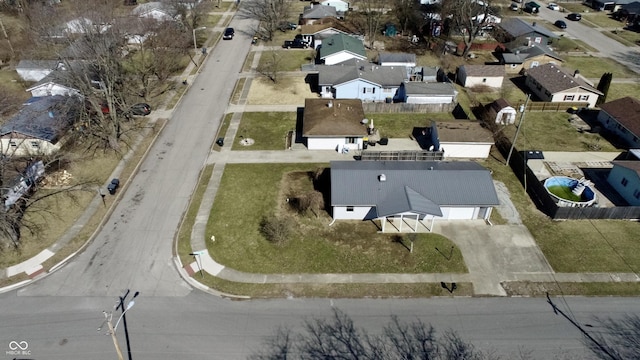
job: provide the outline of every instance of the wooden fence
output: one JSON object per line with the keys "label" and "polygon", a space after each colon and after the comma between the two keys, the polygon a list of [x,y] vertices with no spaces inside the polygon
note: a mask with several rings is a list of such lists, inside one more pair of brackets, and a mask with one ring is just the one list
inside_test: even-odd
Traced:
{"label": "wooden fence", "polygon": [[444,157],[444,153],[439,151],[412,151],[408,150],[404,151],[377,151],[365,150],[361,152],[360,160],[365,161],[391,161],[395,160],[406,161],[436,161],[443,160]]}
{"label": "wooden fence", "polygon": [[[588,103],[582,102],[536,102],[530,101],[527,106],[527,111],[538,112],[566,112],[569,108],[573,107],[580,108],[584,107],[588,107]],[[517,105],[516,109],[520,107]]]}
{"label": "wooden fence", "polygon": [[365,113],[402,113],[425,112],[452,112],[457,103],[441,104],[418,104],[398,103],[368,102],[363,103],[363,108]]}

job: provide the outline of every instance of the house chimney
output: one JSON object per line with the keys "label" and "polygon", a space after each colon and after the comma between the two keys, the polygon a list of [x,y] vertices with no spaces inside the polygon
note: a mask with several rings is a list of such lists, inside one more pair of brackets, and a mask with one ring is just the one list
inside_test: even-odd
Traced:
{"label": "house chimney", "polygon": [[579,77],[577,76],[581,73],[580,72],[577,68],[574,72],[573,76],[575,77]]}
{"label": "house chimney", "polygon": [[533,22],[532,25],[534,28],[536,26],[536,22]]}

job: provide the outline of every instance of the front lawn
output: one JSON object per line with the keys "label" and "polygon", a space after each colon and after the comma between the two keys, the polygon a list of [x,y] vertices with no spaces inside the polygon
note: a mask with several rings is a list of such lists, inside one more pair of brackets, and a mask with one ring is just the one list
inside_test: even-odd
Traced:
{"label": "front lawn", "polygon": [[[285,150],[286,144],[286,138],[288,131],[295,130],[296,124],[296,113],[286,112],[256,112],[252,113],[246,112],[242,114],[242,119],[232,146],[232,150]],[[253,139],[254,143],[250,146],[244,146],[240,144],[240,141],[247,138]]]}
{"label": "front lawn", "polygon": [[608,72],[612,73],[614,78],[622,78],[635,77],[638,75],[626,67],[610,59],[590,56],[568,56],[564,58],[565,62],[561,66],[571,70],[579,70],[581,75],[590,78],[595,78],[599,79],[603,73]]}
{"label": "front lawn", "polygon": [[607,102],[628,96],[634,96],[636,97],[640,95],[640,83],[611,83],[607,96]]}
{"label": "front lawn", "polygon": [[299,71],[302,65],[313,63],[314,59],[312,50],[305,50],[289,49],[287,50],[270,50],[262,52],[259,60],[258,69],[262,69],[269,64],[277,63],[277,70],[281,72],[286,71]]}
{"label": "front lawn", "polygon": [[[312,175],[316,170],[324,168],[329,164],[227,164],[207,226],[206,237],[215,236],[216,241],[208,246],[215,260],[240,271],[255,273],[404,273],[467,272],[459,250],[454,249],[453,258],[450,262],[434,248],[449,248],[454,244],[438,234],[416,234],[413,253],[409,253],[408,235],[381,234],[373,223],[360,221],[337,221],[330,226],[331,218],[325,211],[319,211],[317,217],[312,213],[301,215],[293,212],[285,200],[313,190]],[[296,223],[285,245],[276,245],[268,241],[259,230],[262,219],[272,214],[292,217]]]}

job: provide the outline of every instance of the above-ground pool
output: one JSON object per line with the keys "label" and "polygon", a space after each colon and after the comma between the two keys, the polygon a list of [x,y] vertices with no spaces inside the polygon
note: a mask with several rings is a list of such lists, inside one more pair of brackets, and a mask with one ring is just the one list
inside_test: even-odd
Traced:
{"label": "above-ground pool", "polygon": [[580,179],[576,179],[564,176],[555,176],[545,180],[544,185],[547,191],[556,202],[558,206],[569,207],[585,207],[592,206],[596,200],[596,195],[592,187],[592,183],[584,178]]}

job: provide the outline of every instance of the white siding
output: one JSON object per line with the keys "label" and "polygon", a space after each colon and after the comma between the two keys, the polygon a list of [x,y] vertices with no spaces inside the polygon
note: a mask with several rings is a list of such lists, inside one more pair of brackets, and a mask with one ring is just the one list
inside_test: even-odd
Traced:
{"label": "white siding", "polygon": [[443,214],[443,219],[450,220],[475,220],[477,215],[477,207],[440,207]]}
{"label": "white siding", "polygon": [[411,104],[448,104],[454,102],[456,96],[408,96],[405,102]]}
{"label": "white siding", "polygon": [[490,151],[491,147],[491,143],[463,143],[445,142],[441,142],[441,147],[444,151],[445,158],[480,158],[484,159],[488,158]]}
{"label": "white siding", "polygon": [[350,59],[355,58],[363,60],[366,60],[366,57],[359,56],[345,51],[343,51],[324,57],[325,65],[333,65]]}
{"label": "white siding", "polygon": [[369,206],[357,207],[352,207],[353,211],[347,211],[347,206],[334,206],[333,209],[333,218],[340,220],[361,220],[365,219],[367,215],[371,211],[373,207]]}
{"label": "white siding", "polygon": [[492,77],[466,76],[462,86],[471,87],[481,85],[497,88],[502,87],[503,80],[503,76],[497,77]]}
{"label": "white siding", "polygon": [[310,150],[334,150],[340,152],[344,152],[344,148],[350,149],[347,152],[351,152],[362,148],[362,137],[357,137],[356,142],[352,144],[348,144],[346,138],[317,138],[307,138],[307,148]]}
{"label": "white siding", "polygon": [[[599,96],[593,93],[585,91],[580,91],[576,89],[572,89],[567,91],[552,94],[551,101],[554,102],[586,102],[589,104],[588,107],[594,107],[596,103]],[[589,97],[586,99],[583,97]]]}
{"label": "white siding", "polygon": [[56,144],[52,144],[44,140],[38,139],[29,139],[7,138],[0,138],[0,152],[4,155],[24,156],[35,155],[50,155],[58,151],[60,147],[60,141]]}
{"label": "white siding", "polygon": [[48,83],[41,86],[35,87],[31,89],[31,93],[33,97],[39,97],[48,96],[61,95],[66,96],[79,95],[79,92],[77,90],[66,87],[56,84]]}
{"label": "white siding", "polygon": [[36,82],[41,80],[51,73],[53,71],[49,69],[28,69],[30,70],[22,69],[16,69],[20,77],[25,81],[34,81]]}

